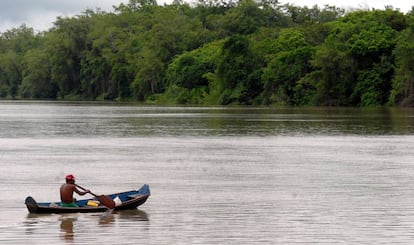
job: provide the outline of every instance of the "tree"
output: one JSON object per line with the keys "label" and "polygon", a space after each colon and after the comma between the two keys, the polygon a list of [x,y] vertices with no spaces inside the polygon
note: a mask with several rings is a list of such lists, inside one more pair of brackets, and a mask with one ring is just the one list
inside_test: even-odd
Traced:
{"label": "tree", "polygon": [[262,79],[264,83],[264,90],[262,96],[262,102],[265,104],[277,103],[293,105],[303,103],[300,101],[295,101],[295,87],[297,86],[297,82],[311,70],[310,60],[312,59],[314,52],[312,48],[307,43],[303,31],[298,29],[289,29],[281,32],[278,38],[271,44],[273,52],[269,55],[271,58],[264,69]]}
{"label": "tree", "polygon": [[47,37],[47,43],[51,61],[51,76],[52,80],[56,81],[59,87],[60,98],[61,96],[63,98],[68,95],[79,95],[81,92],[81,75],[82,53],[87,47],[87,37],[90,27],[90,15],[82,15],[77,18],[58,18],[56,22],[53,30]]}
{"label": "tree", "polygon": [[157,4],[156,0],[129,0],[129,1],[126,5],[122,3],[117,7],[114,7],[114,8],[116,12],[125,13],[131,13],[136,12],[148,6],[157,6]]}
{"label": "tree", "polygon": [[21,82],[22,78],[20,66],[20,59],[19,55],[12,50],[5,53],[0,54],[0,96],[5,97],[9,96],[14,99],[18,94],[18,88]]}
{"label": "tree", "polygon": [[158,6],[155,0],[131,0],[114,8],[115,13],[88,10],[71,18],[58,17],[53,28],[42,33],[34,34],[33,29],[23,25],[0,34],[0,97],[13,98],[34,98],[47,97],[65,99],[164,101],[172,103],[245,104],[265,104],[366,106],[392,104],[414,104],[414,72],[412,67],[414,18],[412,13],[404,14],[389,7],[384,10],[356,11],[345,13],[343,9],[327,5],[321,8],[316,5],[310,8],[291,5],[279,5],[278,1],[258,0],[223,1],[217,0],[200,0],[194,5],[178,0],[168,5]]}
{"label": "tree", "polygon": [[0,96],[5,97],[9,96],[12,98],[18,97],[18,88],[22,81],[22,71],[21,67],[22,59],[26,52],[38,47],[40,44],[40,38],[34,34],[33,29],[28,27],[25,25],[21,25],[20,27],[9,30],[1,34],[0,38],[1,42],[0,53]]}
{"label": "tree", "polygon": [[396,60],[396,74],[393,80],[392,87],[390,95],[390,104],[393,105],[400,105],[398,104],[413,106],[414,104],[414,21],[412,21],[410,27],[403,32],[398,40],[394,53]]}
{"label": "tree", "polygon": [[209,49],[208,47],[204,47],[193,51],[184,53],[176,58],[173,62],[171,62],[168,68],[166,76],[168,85],[174,84],[184,88],[191,89],[202,86],[207,86],[209,81],[204,75],[210,72],[214,72],[215,68],[214,57],[214,50]]}
{"label": "tree", "polygon": [[316,105],[339,106],[349,105],[350,101],[350,95],[352,94],[355,78],[355,65],[352,58],[345,52],[337,48],[328,46],[320,47],[316,52],[315,59],[311,62],[315,69],[312,73],[318,74],[314,83],[316,90],[314,101]]}
{"label": "tree", "polygon": [[[239,35],[234,35],[224,42],[217,68],[217,76],[220,82],[220,89],[222,92],[222,96],[219,102],[221,104],[239,103],[246,104],[251,104],[253,99],[262,92],[262,87],[259,81],[256,80],[257,77],[255,71],[257,64],[256,58],[253,55],[250,48],[250,41],[245,36]],[[255,88],[253,95],[250,89]]]}
{"label": "tree", "polygon": [[52,99],[56,99],[58,90],[57,85],[51,80],[50,69],[50,64],[47,52],[42,49],[33,49],[35,50],[28,51],[24,57],[23,64],[23,79],[22,83],[20,87],[20,95],[24,98],[31,98]]}
{"label": "tree", "polygon": [[259,26],[263,25],[264,22],[262,18],[263,17],[262,12],[257,3],[252,0],[242,0],[238,2],[238,6],[234,8],[229,10],[226,14],[223,20],[224,27],[227,31],[228,35],[237,34],[249,34],[253,33],[259,29]]}
{"label": "tree", "polygon": [[141,54],[142,59],[137,63],[140,67],[136,73],[135,78],[131,86],[135,99],[142,101],[149,95],[155,94],[155,93],[160,91],[160,87],[162,80],[164,69],[162,61],[151,52],[144,50]]}

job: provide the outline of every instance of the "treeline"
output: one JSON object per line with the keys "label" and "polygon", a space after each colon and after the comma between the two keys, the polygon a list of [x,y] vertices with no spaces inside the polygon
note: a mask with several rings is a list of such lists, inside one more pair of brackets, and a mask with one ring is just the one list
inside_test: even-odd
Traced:
{"label": "treeline", "polygon": [[87,10],[75,17],[55,19],[54,27],[47,31],[38,33],[25,25],[0,33],[0,98],[13,99],[115,100],[142,101],[147,103],[223,105],[232,104],[257,105],[286,105],[349,106],[414,105],[414,11],[403,13],[390,7],[383,10],[357,10],[349,11],[331,6],[307,8],[288,4],[280,5],[277,1],[265,0],[259,2],[251,0],[229,1],[201,0],[194,5],[175,0],[172,4],[160,6],[153,0],[131,0],[127,3],[114,7],[114,11]]}

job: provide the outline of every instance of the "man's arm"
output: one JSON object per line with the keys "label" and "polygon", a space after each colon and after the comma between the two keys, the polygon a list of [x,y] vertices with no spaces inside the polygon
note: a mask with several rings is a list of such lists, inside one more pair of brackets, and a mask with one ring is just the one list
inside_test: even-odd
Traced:
{"label": "man's arm", "polygon": [[74,190],[77,194],[82,195],[86,195],[84,194],[90,193],[90,190],[81,191],[75,186],[74,185]]}

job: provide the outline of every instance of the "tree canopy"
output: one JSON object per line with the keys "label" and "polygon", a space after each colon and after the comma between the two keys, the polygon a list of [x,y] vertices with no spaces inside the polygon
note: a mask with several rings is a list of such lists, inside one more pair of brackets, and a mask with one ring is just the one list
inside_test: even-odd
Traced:
{"label": "tree canopy", "polygon": [[11,99],[113,100],[124,101],[139,101],[147,103],[221,105],[233,104],[252,105],[285,105],[300,106],[304,105],[353,106],[414,105],[414,11],[403,13],[390,7],[383,10],[346,10],[332,6],[307,8],[265,0],[259,1],[248,0],[230,1],[200,0],[193,4],[177,1],[161,6],[154,0],[131,0],[126,4],[115,6],[113,12],[86,10],[75,17],[58,17],[51,29],[40,33],[25,25],[0,33],[0,98]]}

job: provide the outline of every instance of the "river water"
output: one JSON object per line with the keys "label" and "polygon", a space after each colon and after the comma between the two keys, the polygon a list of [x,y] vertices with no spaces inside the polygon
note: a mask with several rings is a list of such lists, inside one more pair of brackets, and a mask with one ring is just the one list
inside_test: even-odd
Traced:
{"label": "river water", "polygon": [[[390,108],[287,108],[217,107],[160,107],[99,103],[0,101],[0,192],[0,244],[310,244],[410,244],[414,239],[414,110]],[[135,189],[144,184],[150,184],[152,196],[138,210],[98,214],[66,214],[30,215],[24,204],[24,199],[30,195],[38,201],[55,201],[59,199],[58,188],[68,172],[77,176],[77,183],[101,195]]]}

